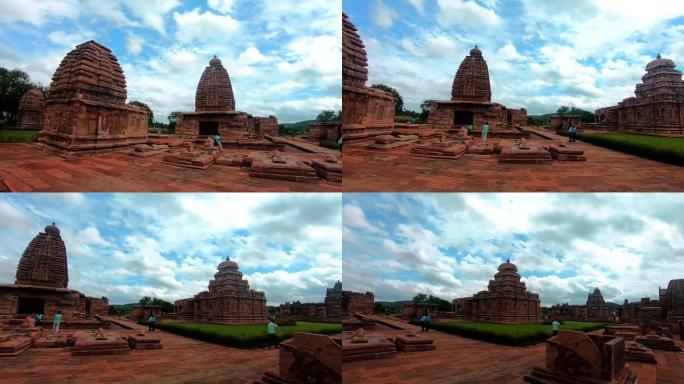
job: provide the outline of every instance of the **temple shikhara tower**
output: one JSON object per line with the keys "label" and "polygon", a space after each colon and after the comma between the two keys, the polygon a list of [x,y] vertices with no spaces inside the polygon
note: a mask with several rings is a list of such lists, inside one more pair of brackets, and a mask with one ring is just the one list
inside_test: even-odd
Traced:
{"label": "temple shikhara tower", "polygon": [[108,303],[107,298],[98,298],[88,297],[77,291],[68,288],[69,277],[68,272],[66,247],[59,230],[53,223],[33,238],[24,251],[18,264],[15,284],[0,284],[0,317],[8,318],[21,318],[40,313],[44,314],[46,319],[52,319],[57,310],[62,311],[64,322],[77,321],[82,325],[86,325],[88,319],[95,315],[107,313]]}
{"label": "temple shikhara tower", "polygon": [[53,76],[46,103],[43,127],[38,140],[49,148],[55,149],[65,154],[106,151],[138,144],[146,143],[148,135],[148,114],[145,109],[126,103],[127,92],[124,74],[116,58],[108,48],[91,40],[78,46],[66,55]]}
{"label": "temple shikhara tower", "polygon": [[197,87],[195,101],[195,112],[185,112],[180,114],[177,120],[176,132],[179,137],[187,139],[201,139],[218,134],[222,136],[223,140],[228,142],[237,140],[244,137],[259,137],[278,134],[278,122],[275,116],[263,117],[254,117],[246,112],[236,111],[236,103],[230,78],[228,72],[222,64],[221,60],[214,56],[209,62],[202,74]]}
{"label": "temple shikhara tower", "polygon": [[606,130],[665,135],[684,134],[684,84],[681,71],[677,70],[675,64],[672,60],[662,58],[659,53],[656,59],[647,64],[646,73],[642,78],[643,83],[636,84],[635,97],[626,98],[615,106],[597,109],[595,113],[597,128]]}
{"label": "temple shikhara tower", "polygon": [[239,271],[238,264],[228,259],[219,264],[218,271],[214,275],[214,279],[209,281],[208,290],[201,292],[191,298],[176,301],[176,310],[180,319],[195,321],[238,324],[267,323],[268,317],[265,292],[251,290],[248,281],[243,279],[243,274]]}
{"label": "temple shikhara tower", "polygon": [[394,127],[395,101],[394,96],[384,91],[365,86],[368,79],[368,65],[365,47],[359,35],[356,27],[352,24],[347,15],[343,13],[342,23],[343,35],[342,47],[343,54],[342,58],[343,94],[343,114],[342,119],[344,139],[362,138],[384,133],[390,133]]}
{"label": "temple shikhara tower", "polygon": [[18,110],[18,122],[17,127],[21,129],[40,130],[43,126],[43,120],[45,109],[45,97],[42,91],[34,88],[26,92],[20,99]]}
{"label": "temple shikhara tower", "polygon": [[515,126],[527,126],[527,113],[525,109],[507,109],[504,105],[491,102],[492,94],[488,67],[481,51],[476,45],[461,63],[457,71],[452,84],[451,100],[445,101],[436,101],[432,104],[428,116],[428,123],[436,128],[457,129],[463,126],[472,125],[474,133],[479,133],[483,124],[487,122],[491,128],[492,136],[506,137],[508,136],[517,137],[521,134],[514,130]]}
{"label": "temple shikhara tower", "polygon": [[531,323],[541,321],[540,299],[538,294],[527,291],[525,283],[520,281],[521,277],[517,270],[517,266],[509,260],[499,266],[493,280],[489,281],[488,290],[479,292],[471,297],[453,299],[454,312],[467,320],[503,323]]}

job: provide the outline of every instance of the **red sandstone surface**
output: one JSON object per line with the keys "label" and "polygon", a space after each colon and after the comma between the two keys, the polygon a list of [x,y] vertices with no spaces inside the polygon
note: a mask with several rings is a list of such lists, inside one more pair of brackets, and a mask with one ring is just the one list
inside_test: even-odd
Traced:
{"label": "red sandstone surface", "polygon": [[[431,330],[425,336],[434,339],[436,350],[411,353],[397,353],[395,357],[373,360],[349,362],[343,364],[343,384],[408,383],[454,384],[461,383],[473,384],[477,383],[518,384],[524,383],[523,376],[528,375],[534,366],[545,365],[545,343],[524,347],[512,347],[493,344]],[[653,350],[658,363],[656,367],[652,364],[627,362],[636,373],[640,384],[651,383],[671,384],[684,382],[684,354]],[[392,338],[406,334],[405,330],[377,329],[366,333],[370,335],[381,335]],[[419,327],[383,317],[383,321],[402,326],[406,329],[412,329],[421,336]],[[680,340],[676,340],[679,346],[684,345]]]}
{"label": "red sandstone surface", "polygon": [[[154,383],[158,384],[173,383],[250,383],[260,379],[265,371],[278,369],[278,350],[270,349],[243,350],[216,345],[156,330],[153,335],[161,340],[164,349],[148,350],[131,350],[128,354],[97,356],[72,356],[70,351],[63,349],[41,349],[32,348],[17,357],[0,358],[0,375],[2,384],[85,383]],[[135,331],[122,330],[112,331],[106,333],[131,334]],[[134,328],[142,330],[146,328],[131,323]]]}
{"label": "red sandstone surface", "polygon": [[[496,156],[466,154],[457,160],[421,158],[411,156],[409,147],[402,147],[385,151],[367,149],[371,139],[345,143],[343,160],[344,188],[345,192],[364,191],[430,191],[475,192],[532,191],[581,192],[598,191],[613,192],[636,191],[684,191],[684,168],[580,142],[568,143],[568,148],[583,150],[587,161],[577,162],[563,162],[555,161],[542,164],[513,164],[499,163]],[[552,139],[566,142],[567,139],[548,132],[543,133]],[[531,144],[545,141],[531,139],[527,142]]]}
{"label": "red sandstone surface", "polygon": [[[44,152],[36,148],[31,144],[0,144],[0,178],[12,191],[23,192],[37,191],[44,192],[94,192],[98,191],[113,192],[160,192],[263,191],[278,192],[301,191],[322,191],[337,192],[341,190],[341,183],[322,179],[312,183],[306,183],[250,177],[248,169],[244,169],[215,165],[205,171],[179,167],[162,163],[163,155],[145,157],[131,156],[126,152],[113,152],[75,158],[67,160]],[[305,153],[293,150],[284,152],[289,156],[308,161],[315,158],[324,158],[323,154]],[[233,152],[250,153],[246,149]],[[226,149],[222,153],[227,154],[234,150]]]}

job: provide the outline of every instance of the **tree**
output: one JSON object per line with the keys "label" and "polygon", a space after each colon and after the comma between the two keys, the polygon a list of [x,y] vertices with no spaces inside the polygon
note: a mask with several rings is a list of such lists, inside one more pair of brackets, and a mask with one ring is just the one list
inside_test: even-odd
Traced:
{"label": "tree", "polygon": [[148,119],[148,125],[152,125],[154,121],[154,116],[152,111],[150,107],[145,103],[135,100],[137,101],[131,101],[129,104],[138,106],[143,108],[147,110],[149,114]]}
{"label": "tree", "polygon": [[595,120],[595,114],[591,112],[575,107],[561,106],[556,113],[560,115],[576,115],[580,116],[582,122],[593,123]]}
{"label": "tree", "polygon": [[392,94],[395,98],[396,102],[395,107],[395,115],[400,115],[403,111],[403,105],[404,107],[403,99],[397,90],[393,88],[383,84],[374,84],[370,88],[379,89],[385,91]]}
{"label": "tree", "polygon": [[557,111],[556,113],[560,115],[570,114],[569,113],[570,111],[570,107],[566,106],[561,106]]}
{"label": "tree", "polygon": [[412,299],[412,301],[417,302],[427,302],[428,298],[427,294],[419,293]]}
{"label": "tree", "polygon": [[333,110],[324,110],[320,112],[316,118],[317,121],[332,121],[336,120],[335,111]]}
{"label": "tree", "polygon": [[139,304],[143,305],[147,305],[152,304],[152,298],[148,296],[145,296],[139,300]]}
{"label": "tree", "polygon": [[5,68],[0,67],[0,117],[3,112],[7,114],[9,122],[16,122],[16,119],[20,100],[24,93],[33,88],[42,88],[41,86],[31,82],[28,74],[18,69],[9,70]]}
{"label": "tree", "polygon": [[169,114],[167,118],[168,118],[170,124],[175,124],[177,121],[178,116],[182,113],[178,111],[174,111]]}
{"label": "tree", "polygon": [[431,99],[427,99],[422,102],[420,106],[421,110],[420,119],[424,121],[426,121],[428,117],[430,108],[432,104],[435,100]]}

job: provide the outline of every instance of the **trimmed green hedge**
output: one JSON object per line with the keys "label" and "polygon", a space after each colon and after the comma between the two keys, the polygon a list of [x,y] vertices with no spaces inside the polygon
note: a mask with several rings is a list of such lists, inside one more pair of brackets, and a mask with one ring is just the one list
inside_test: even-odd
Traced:
{"label": "trimmed green hedge", "polygon": [[[578,133],[577,139],[596,145],[667,163],[684,166],[684,138],[643,135],[620,133]],[[559,135],[567,136],[567,132],[559,131]]]}
{"label": "trimmed green hedge", "polygon": [[38,137],[39,131],[13,130],[0,130],[0,143],[32,143],[37,141]]}
{"label": "trimmed green hedge", "polygon": [[[553,334],[551,325],[535,324],[507,324],[472,322],[435,322],[430,325],[430,328],[444,332],[466,337],[499,344],[514,346],[532,345],[543,342]],[[560,329],[565,330],[590,331],[603,328],[610,323],[565,321],[565,324],[561,325]]]}
{"label": "trimmed green hedge", "polygon": [[[269,346],[266,324],[235,325],[213,324],[208,323],[188,322],[171,323],[157,322],[157,328],[165,331],[200,340],[222,345],[239,348],[255,348]],[[303,332],[323,334],[336,334],[342,332],[342,326],[338,323],[325,323],[297,322],[296,326],[278,326],[276,334],[279,341],[285,340],[291,338],[295,332]],[[147,325],[146,321],[139,321],[140,324]]]}

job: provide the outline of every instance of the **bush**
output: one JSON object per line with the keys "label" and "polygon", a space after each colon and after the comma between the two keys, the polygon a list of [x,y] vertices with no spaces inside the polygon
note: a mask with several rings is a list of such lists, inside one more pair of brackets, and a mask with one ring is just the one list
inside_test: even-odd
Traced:
{"label": "bush", "polygon": [[320,146],[331,149],[339,150],[339,146],[336,140],[320,140],[319,143]]}
{"label": "bush", "polygon": [[0,133],[0,143],[32,143],[37,141],[38,137],[39,131],[15,130],[2,130]]}
{"label": "bush", "polygon": [[[596,145],[667,163],[684,166],[684,138],[665,137],[633,134],[613,133],[578,133],[577,139]],[[567,136],[567,132],[557,131],[559,135]]]}
{"label": "bush", "polygon": [[[256,348],[270,345],[268,338],[266,324],[234,325],[188,322],[170,323],[161,322],[157,324],[157,328],[169,332],[192,338],[226,346],[241,348]],[[285,340],[291,338],[295,332],[305,332],[323,334],[335,334],[341,332],[342,329],[341,324],[333,323],[323,323],[297,322],[296,326],[279,326],[276,333],[279,341]],[[146,322],[141,322],[141,324],[146,324]]]}
{"label": "bush", "polygon": [[[431,324],[431,328],[448,333],[503,345],[520,346],[535,344],[542,342],[552,336],[552,329],[550,325],[536,324],[504,324],[472,322],[438,322]],[[591,331],[605,327],[609,323],[581,322],[573,322],[569,321],[560,327],[564,330]]]}

